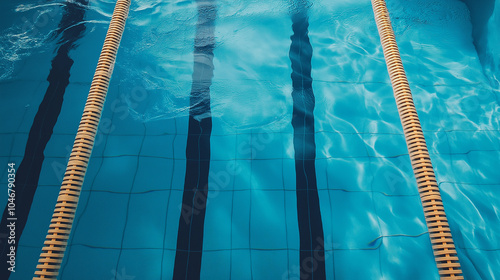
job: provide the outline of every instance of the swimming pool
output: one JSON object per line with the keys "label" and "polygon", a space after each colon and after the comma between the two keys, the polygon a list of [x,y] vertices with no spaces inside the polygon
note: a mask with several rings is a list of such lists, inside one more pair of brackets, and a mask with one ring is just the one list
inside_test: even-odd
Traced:
{"label": "swimming pool", "polygon": [[[303,235],[321,237],[325,252],[324,275],[316,274],[316,279],[403,279],[439,279],[426,225],[372,11],[369,1],[353,1],[289,1],[206,1],[199,5],[194,1],[136,1],[132,4],[65,257],[59,279],[182,279],[182,271],[190,273],[188,278],[217,279],[300,279]],[[499,179],[497,168],[500,158],[498,84],[498,57],[491,53],[498,45],[499,7],[473,4],[450,1],[387,1],[397,39],[435,170],[465,278],[470,279],[499,279]],[[18,200],[17,213],[27,218],[17,251],[16,270],[8,279],[30,279],[35,270],[113,7],[114,1],[5,4],[2,26],[2,126],[2,188],[7,189],[8,163],[16,162],[18,183],[26,177],[26,196],[34,196],[30,208]],[[317,199],[300,200],[303,185],[317,188]],[[195,198],[193,207],[185,208],[187,193]],[[314,215],[299,216],[307,210]],[[7,196],[0,203],[5,209]]]}

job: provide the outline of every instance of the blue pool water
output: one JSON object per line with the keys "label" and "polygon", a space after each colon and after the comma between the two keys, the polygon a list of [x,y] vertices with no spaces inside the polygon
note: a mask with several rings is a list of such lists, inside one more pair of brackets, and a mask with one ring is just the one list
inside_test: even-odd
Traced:
{"label": "blue pool water", "polygon": [[[325,1],[179,1],[133,0],[114,71],[100,125],[59,279],[326,279],[439,279],[420,201],[369,0]],[[500,62],[500,1],[416,0],[386,1],[441,191],[465,279],[500,279],[500,107],[499,98]],[[7,206],[7,163],[16,163],[18,225],[17,236],[16,272],[9,274],[2,263],[1,279],[32,279],[43,244],[115,1],[56,1],[3,2],[0,12],[0,116],[1,210]],[[7,257],[6,231],[3,220],[0,236],[3,263]],[[311,264],[300,262],[310,255],[315,263],[311,273],[302,274]],[[319,246],[325,261],[311,253]]]}

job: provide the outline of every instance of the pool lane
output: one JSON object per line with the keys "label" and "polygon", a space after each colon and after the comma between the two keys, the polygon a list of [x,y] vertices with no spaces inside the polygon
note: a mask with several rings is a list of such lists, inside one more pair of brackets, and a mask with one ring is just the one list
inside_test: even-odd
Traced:
{"label": "pool lane", "polygon": [[300,236],[300,276],[309,279],[326,279],[325,266],[324,235],[318,195],[315,164],[316,156],[316,150],[314,120],[315,99],[312,86],[311,67],[311,62],[313,51],[308,35],[308,19],[307,10],[299,10],[298,13],[292,15],[292,29],[294,33],[291,37],[290,58],[293,71],[291,75],[293,88],[292,94],[293,102],[293,112],[292,123],[294,130],[294,137],[296,188],[298,221]]}
{"label": "pool lane", "polygon": [[210,88],[214,70],[213,62],[215,43],[215,20],[217,13],[216,1],[197,1],[198,15],[194,47],[194,61],[193,80],[190,101],[188,134],[186,152],[186,169],[180,221],[179,222],[173,279],[199,279],[201,268],[205,214],[209,186],[208,181],[210,162],[210,141],[212,126],[212,119],[210,105]]}
{"label": "pool lane", "polygon": [[[81,0],[68,3],[64,8],[64,13],[55,34],[61,36],[58,42],[57,53],[52,61],[50,73],[47,79],[49,85],[33,121],[29,134],[23,159],[17,168],[16,177],[16,232],[15,243],[18,244],[25,227],[38,184],[44,158],[44,151],[52,135],[54,127],[60,114],[65,92],[69,83],[70,73],[73,62],[69,55],[70,50],[76,47],[76,43],[81,37],[86,28],[84,24],[80,24],[84,19],[87,0]],[[3,212],[0,228],[0,236],[9,233],[7,228],[9,213],[7,206]],[[3,268],[8,260],[7,251],[10,246],[6,241],[2,245],[0,260]],[[11,270],[0,269],[0,277],[7,280]]]}

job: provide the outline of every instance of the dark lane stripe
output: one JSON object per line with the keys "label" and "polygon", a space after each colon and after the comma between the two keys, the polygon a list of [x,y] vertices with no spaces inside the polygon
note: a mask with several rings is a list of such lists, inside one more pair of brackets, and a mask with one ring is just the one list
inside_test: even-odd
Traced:
{"label": "dark lane stripe", "polygon": [[[69,51],[75,47],[75,43],[82,35],[85,29],[85,24],[77,24],[83,21],[88,0],[77,0],[73,2],[67,2],[56,35],[62,34],[56,56],[52,61],[51,69],[47,79],[49,84],[34,120],[30,130],[23,159],[18,167],[16,177],[16,210],[15,214],[17,218],[15,230],[16,234],[15,243],[17,247],[24,229],[37,187],[44,158],[44,150],[51,136],[60,113],[66,88],[69,83],[70,71],[74,61],[69,57]],[[12,244],[8,244],[4,238],[8,234],[7,221],[7,206],[3,212],[0,228],[1,244],[0,243],[1,253],[0,260],[1,264],[0,279],[8,279],[10,272],[7,268],[7,254]]]}
{"label": "dark lane stripe", "polygon": [[292,95],[293,101],[293,110],[292,123],[294,130],[294,138],[297,204],[300,245],[300,279],[326,279],[325,272],[323,230],[317,189],[315,165],[315,155],[314,118],[313,114],[315,99],[312,87],[311,67],[312,49],[308,35],[308,18],[306,13],[302,11],[292,16],[292,28],[294,33],[291,37],[291,44],[289,56],[291,60],[293,89]]}
{"label": "dark lane stripe", "polygon": [[207,197],[208,193],[208,181],[210,158],[210,139],[212,124],[210,105],[210,88],[213,75],[213,51],[215,46],[214,25],[217,11],[215,1],[208,1],[197,1],[198,9],[198,16],[194,52],[194,64],[192,88],[191,93],[189,123],[186,153],[186,170],[181,215],[179,223],[173,279],[199,279],[200,277],[203,242],[204,224]]}

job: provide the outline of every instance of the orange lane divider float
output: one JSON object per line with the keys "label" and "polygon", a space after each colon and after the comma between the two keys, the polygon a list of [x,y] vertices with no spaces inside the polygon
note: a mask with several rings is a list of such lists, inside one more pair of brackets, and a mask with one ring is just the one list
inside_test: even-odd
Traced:
{"label": "orange lane divider float", "polygon": [[71,230],[83,182],[93,147],[102,111],[118,49],[124,29],[130,6],[130,0],[118,0],[115,7],[98,62],[84,110],[69,160],[46,239],[33,279],[56,279],[62,262]]}
{"label": "orange lane divider float", "polygon": [[426,222],[428,228],[436,262],[441,279],[463,279],[461,268],[444,209],[440,193],[422,130],[403,65],[395,38],[385,0],[371,0],[386,62],[404,132],[413,170],[415,175],[424,211]]}

